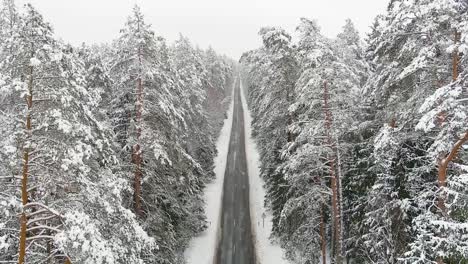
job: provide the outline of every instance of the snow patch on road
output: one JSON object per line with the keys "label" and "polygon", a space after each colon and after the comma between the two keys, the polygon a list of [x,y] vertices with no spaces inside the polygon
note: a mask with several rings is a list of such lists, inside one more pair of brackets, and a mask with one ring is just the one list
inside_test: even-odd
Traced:
{"label": "snow patch on road", "polygon": [[242,81],[240,81],[241,89],[241,98],[244,116],[245,143],[249,180],[249,184],[250,208],[252,227],[253,236],[255,240],[257,263],[262,264],[289,264],[290,262],[284,259],[284,251],[278,244],[274,243],[269,239],[271,235],[272,225],[272,214],[264,208],[264,199],[266,192],[264,188],[264,181],[260,177],[260,172],[259,168],[260,162],[260,158],[254,140],[251,135],[251,121],[252,119],[246,101],[243,90]]}
{"label": "snow patch on road", "polygon": [[208,183],[204,191],[205,210],[208,223],[208,228],[198,236],[191,240],[184,254],[187,264],[213,264],[214,257],[215,257],[218,240],[218,232],[220,213],[222,202],[223,185],[229,147],[233,116],[233,96],[231,96],[231,103],[228,112],[228,118],[225,120],[216,144],[218,154],[214,160],[215,167],[214,170],[216,177],[212,182]]}

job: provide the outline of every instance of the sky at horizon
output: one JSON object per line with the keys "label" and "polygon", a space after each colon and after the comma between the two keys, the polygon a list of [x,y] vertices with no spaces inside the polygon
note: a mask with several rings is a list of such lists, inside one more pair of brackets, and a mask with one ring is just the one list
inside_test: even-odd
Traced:
{"label": "sky at horizon", "polygon": [[47,21],[51,23],[57,36],[70,43],[78,45],[84,42],[89,44],[108,42],[116,38],[135,4],[140,5],[146,19],[152,26],[156,33],[171,42],[178,38],[180,32],[189,38],[193,44],[203,48],[212,47],[218,52],[237,60],[244,52],[258,47],[262,44],[258,34],[259,29],[264,26],[278,26],[284,28],[292,33],[298,24],[301,17],[317,20],[324,34],[329,37],[333,37],[340,32],[346,18],[351,18],[363,37],[368,30],[375,16],[384,12],[387,6],[388,0],[329,0],[325,1],[313,0],[239,0],[235,1],[221,0],[81,0],[18,0],[19,4],[30,2],[43,14]]}

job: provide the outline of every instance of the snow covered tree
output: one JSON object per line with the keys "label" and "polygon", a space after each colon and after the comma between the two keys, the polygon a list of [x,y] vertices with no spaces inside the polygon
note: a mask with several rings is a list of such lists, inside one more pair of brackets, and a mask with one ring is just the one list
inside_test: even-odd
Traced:
{"label": "snow covered tree", "polygon": [[[341,182],[343,167],[343,162],[347,148],[339,143],[353,124],[354,108],[360,88],[366,77],[366,65],[361,61],[359,38],[353,43],[349,43],[340,38],[351,33],[345,32],[340,35],[336,44],[318,34],[318,28],[313,22],[303,19],[301,24],[298,28],[302,37],[299,41],[298,49],[303,59],[302,74],[296,85],[298,94],[294,111],[300,115],[299,124],[295,129],[304,133],[310,143],[323,149],[322,155],[316,157],[318,164],[323,164],[317,168],[323,172],[327,183],[329,182],[332,194],[331,208],[332,212],[332,248],[336,257],[335,261],[341,262],[344,252],[342,215],[343,199]],[[351,28],[352,24],[348,21],[347,28]],[[304,144],[297,140],[296,145]]]}
{"label": "snow covered tree", "polygon": [[234,82],[233,70],[235,70],[234,63],[229,58],[220,56],[210,47],[205,52],[204,50],[202,58],[206,71],[206,81],[203,85],[206,91],[206,99],[204,103],[204,107],[208,113],[208,120],[211,127],[216,128],[210,132],[214,132],[213,137],[218,137],[217,133],[222,125],[222,121],[225,117],[225,113],[227,108]]}
{"label": "snow covered tree", "polygon": [[8,38],[12,37],[16,30],[15,28],[18,24],[19,16],[14,0],[3,0],[1,3],[0,12],[1,16],[0,17],[0,37],[4,40],[8,39]]}
{"label": "snow covered tree", "polygon": [[[363,223],[368,231],[364,232],[362,245],[368,257],[374,261],[385,259],[414,263],[415,258],[405,260],[404,255],[415,236],[418,216],[431,208],[426,204],[433,200],[426,190],[434,189],[434,178],[429,177],[434,174],[434,167],[425,153],[434,140],[430,135],[414,130],[421,116],[418,110],[434,90],[450,82],[452,73],[450,57],[444,53],[451,44],[454,28],[462,10],[462,1],[392,1],[387,14],[377,21],[375,33],[370,40],[371,56],[376,69],[368,84],[366,89],[374,98],[373,106],[377,109],[375,119],[387,123],[375,137],[376,147],[374,153],[376,180],[368,196],[367,218]],[[420,263],[427,263],[427,258]]]}
{"label": "snow covered tree", "polygon": [[[18,109],[18,119],[22,116],[24,127],[18,129],[15,136],[19,142],[22,159],[21,172],[21,200],[22,204],[20,221],[19,244],[18,263],[24,263],[27,255],[26,248],[28,239],[29,243],[28,249],[32,252],[44,254],[43,258],[49,258],[50,252],[41,252],[41,243],[46,248],[50,248],[50,244],[53,239],[51,232],[59,232],[61,215],[47,206],[47,199],[50,193],[49,187],[50,175],[44,173],[43,166],[56,158],[54,154],[42,149],[40,151],[37,146],[46,145],[50,139],[48,133],[44,133],[49,124],[48,115],[43,115],[45,111],[49,112],[48,103],[53,93],[50,84],[45,85],[45,79],[50,82],[49,71],[56,68],[54,48],[55,42],[52,36],[52,29],[32,7],[28,5],[18,27],[18,32],[9,44],[15,46],[15,52],[7,57],[8,65],[7,71],[12,81],[7,89],[16,89],[20,92],[19,97],[25,98],[26,106]],[[37,126],[33,127],[32,122]],[[45,239],[45,244],[41,241]]]}
{"label": "snow covered tree", "polygon": [[268,189],[267,194],[269,196],[273,214],[274,232],[278,232],[278,225],[282,209],[285,203],[288,188],[282,172],[276,169],[281,162],[281,151],[290,138],[287,127],[293,121],[287,110],[291,102],[296,75],[297,68],[293,50],[290,43],[291,37],[283,29],[271,28],[264,28],[259,31],[265,47],[256,53],[244,58],[244,60],[251,60],[258,65],[252,64],[250,68],[253,72],[248,74],[261,80],[249,80],[249,93],[251,109],[254,114],[253,126],[255,130],[255,135],[260,135],[257,139],[259,142],[262,164],[261,171],[262,177],[266,180]]}
{"label": "snow covered tree", "polygon": [[20,154],[17,150],[18,146],[18,142],[15,137],[16,124],[13,120],[15,117],[15,94],[10,87],[12,80],[7,71],[9,67],[7,60],[13,43],[13,35],[17,32],[18,22],[17,18],[18,14],[16,7],[12,1],[2,1],[0,12],[0,121],[3,125],[0,128],[1,135],[0,140],[1,147],[0,152],[0,184],[3,188],[0,192],[0,261],[15,261],[15,256],[18,252],[18,219],[17,214],[20,210],[21,206],[21,201],[17,195],[20,164]]}
{"label": "snow covered tree", "polygon": [[[52,28],[30,4],[17,11],[13,0],[3,0],[0,9],[0,132],[0,159],[0,233],[0,262],[41,263],[178,263],[183,261],[183,250],[190,238],[206,226],[201,197],[202,187],[213,177],[214,137],[218,134],[226,106],[225,99],[233,78],[233,62],[216,54],[213,50],[204,51],[193,48],[187,39],[182,38],[172,47],[168,47],[163,38],[155,36],[149,25],[145,24],[141,11],[136,7],[120,36],[112,45],[74,47],[56,40]],[[216,96],[208,103],[206,91],[213,91]],[[216,114],[208,113],[210,104],[218,106]],[[132,206],[138,217],[131,210]]]}
{"label": "snow covered tree", "polygon": [[[437,164],[437,183],[439,187],[435,193],[433,188],[422,189],[420,196],[428,200],[418,199],[418,203],[422,206],[423,210],[413,222],[416,238],[410,245],[410,249],[405,255],[405,262],[420,263],[434,262],[441,263],[453,263],[466,261],[468,257],[467,245],[465,235],[468,231],[466,227],[467,198],[466,181],[466,158],[464,146],[468,140],[468,134],[466,100],[467,96],[466,83],[466,68],[459,75],[460,65],[466,65],[466,57],[463,57],[460,64],[460,53],[464,53],[467,46],[466,35],[462,40],[461,36],[467,34],[466,27],[467,22],[466,18],[468,3],[461,1],[454,1],[433,8],[431,13],[450,14],[453,19],[446,22],[451,24],[450,29],[454,32],[452,45],[446,50],[452,55],[452,82],[436,90],[433,95],[429,96],[419,110],[423,114],[417,125],[416,129],[432,134],[434,139],[428,150],[428,157],[432,164]],[[439,19],[448,19],[443,16]],[[437,197],[435,203],[433,197]]]}
{"label": "snow covered tree", "polygon": [[94,109],[96,114],[100,116],[100,121],[107,120],[110,116],[113,90],[112,89],[113,84],[109,72],[109,58],[112,51],[110,46],[105,44],[101,45],[97,45],[87,46],[83,44],[79,49],[78,52],[80,59],[84,62],[85,78],[88,91],[93,94],[93,96],[100,98],[99,103]]}
{"label": "snow covered tree", "polygon": [[[334,51],[339,61],[335,67],[337,74],[335,78],[335,86],[345,87],[337,90],[333,96],[338,97],[332,102],[331,111],[333,115],[335,135],[334,139],[340,202],[341,219],[342,255],[347,259],[354,258],[350,256],[355,248],[352,244],[356,228],[355,224],[359,222],[358,218],[362,217],[362,198],[355,195],[363,190],[364,185],[368,183],[369,156],[361,157],[363,148],[369,149],[369,145],[363,138],[368,137],[372,124],[368,121],[370,109],[363,94],[363,88],[370,73],[370,67],[364,56],[364,45],[352,21],[347,19],[341,33],[339,33],[334,43]],[[363,163],[367,166],[362,168]]]}
{"label": "snow covered tree", "polygon": [[[328,237],[325,232],[325,222],[329,217],[330,209],[333,209],[330,231],[332,235],[330,244],[337,256],[335,261],[340,262],[343,257],[342,248],[344,247],[341,216],[342,209],[340,181],[343,153],[349,147],[337,144],[344,136],[353,122],[354,107],[362,85],[366,80],[368,67],[364,60],[359,37],[349,21],[337,41],[330,40],[322,36],[316,23],[303,18],[298,28],[299,40],[296,48],[288,50],[279,47],[289,39],[285,32],[263,29],[264,48],[245,54],[241,62],[247,66],[247,73],[250,102],[254,116],[255,136],[266,148],[261,147],[261,156],[277,155],[271,145],[278,139],[278,135],[264,137],[265,134],[282,127],[286,128],[287,140],[281,142],[280,156],[276,163],[263,158],[262,165],[281,176],[282,182],[276,181],[267,182],[267,187],[278,191],[281,199],[275,201],[273,196],[267,197],[273,206],[273,213],[279,216],[274,230],[289,251],[289,256],[299,261],[311,260],[316,262],[327,255]],[[282,96],[278,92],[286,93],[287,85],[278,85],[282,90],[273,90],[277,83],[284,83],[285,75],[271,75],[280,65],[287,70],[294,89],[289,96]],[[281,126],[271,126],[264,121],[280,116],[282,103],[279,98],[284,98],[288,111]],[[285,50],[295,56],[288,62],[285,58]],[[295,73],[290,70],[294,69],[299,75],[299,79],[291,78]],[[322,201],[316,204],[308,201]],[[289,69],[284,65],[293,65]]]}
{"label": "snow covered tree", "polygon": [[[182,36],[175,43],[173,50],[173,60],[177,73],[177,79],[182,89],[182,97],[180,101],[183,106],[182,108],[187,110],[185,117],[186,132],[183,139],[187,145],[184,147],[190,155],[200,162],[203,172],[199,177],[212,176],[212,170],[214,166],[213,159],[215,152],[215,146],[211,137],[206,137],[206,132],[214,130],[208,122],[208,117],[204,105],[206,98],[206,91],[204,85],[208,84],[207,73],[203,63],[203,54],[192,47],[188,39]],[[202,187],[204,181],[193,184]]]}
{"label": "snow covered tree", "polygon": [[[225,90],[227,84],[226,77],[232,75],[231,67],[221,66],[222,73],[211,73],[207,71],[206,61],[203,53],[193,48],[187,39],[182,37],[171,47],[167,46],[164,39],[155,35],[148,24],[144,23],[144,18],[139,8],[135,7],[119,37],[114,43],[114,54],[111,61],[110,74],[113,85],[112,118],[117,142],[120,148],[121,172],[128,176],[133,172],[134,192],[134,209],[140,215],[144,228],[157,242],[161,249],[150,259],[158,264],[182,259],[181,251],[189,238],[204,228],[205,222],[200,194],[205,183],[213,174],[214,141],[212,137],[205,137],[211,133],[205,106],[207,85],[213,77],[221,81],[215,84],[217,89]],[[217,55],[213,53],[212,62],[223,66]],[[130,170],[133,165],[140,173]]]}
{"label": "snow covered tree", "polygon": [[[332,52],[328,42],[320,33],[317,24],[313,21],[302,19],[298,29],[300,37],[297,49],[298,57],[301,68],[301,75],[296,83],[294,103],[289,110],[294,117],[294,123],[290,125],[289,130],[295,140],[289,143],[287,148],[283,152],[283,156],[286,161],[283,169],[289,184],[291,184],[290,195],[299,199],[310,199],[322,201],[318,203],[305,203],[310,206],[315,205],[315,210],[301,210],[300,203],[295,203],[293,199],[287,201],[283,215],[288,217],[282,219],[282,225],[288,226],[289,216],[289,211],[297,211],[308,216],[298,223],[294,231],[296,238],[291,239],[291,242],[308,240],[312,237],[316,239],[314,243],[303,243],[309,246],[301,249],[305,258],[317,262],[328,253],[318,250],[322,248],[328,248],[328,240],[326,233],[319,229],[322,219],[327,219],[330,206],[330,198],[328,185],[330,169],[326,166],[329,149],[325,146],[324,141],[325,132],[324,127],[325,121],[323,109],[323,90],[326,77],[321,74],[325,72],[319,69],[323,64],[322,70],[328,65]],[[301,230],[309,224],[311,230]],[[284,232],[283,236],[287,236],[289,232]],[[300,170],[295,169],[300,166]]]}
{"label": "snow covered tree", "polygon": [[[20,211],[18,253],[7,255],[8,260],[18,259],[18,263],[45,261],[55,262],[68,261],[102,263],[111,256],[114,261],[142,263],[141,255],[144,250],[154,247],[154,240],[145,235],[131,213],[126,213],[121,204],[122,182],[113,175],[110,169],[115,163],[109,130],[95,118],[91,110],[97,103],[97,99],[87,92],[82,63],[72,48],[55,40],[50,26],[32,6],[26,5],[18,23],[18,30],[8,45],[14,45],[14,52],[8,54],[2,72],[8,75],[2,88],[13,103],[9,128],[13,131],[7,139],[18,143],[8,145],[8,151],[19,155],[10,155],[9,164],[19,164],[17,170],[11,171],[10,183],[15,184],[13,179],[20,178],[20,194],[22,205],[2,201],[2,206],[7,206]],[[134,248],[128,249],[124,241],[132,241]],[[94,226],[92,232],[86,230],[90,226]],[[106,188],[114,186],[112,193]]]}
{"label": "snow covered tree", "polygon": [[117,55],[115,55],[113,69],[112,73],[118,78],[116,81],[118,89],[115,93],[114,98],[118,104],[115,104],[119,109],[123,116],[118,116],[120,122],[117,133],[128,133],[120,139],[123,149],[131,149],[131,160],[134,165],[134,185],[133,204],[136,214],[141,216],[143,214],[141,200],[141,186],[144,168],[142,168],[143,158],[142,133],[144,133],[143,128],[143,112],[144,102],[146,98],[145,93],[145,88],[154,82],[153,80],[159,78],[156,66],[158,57],[158,39],[155,38],[154,33],[150,28],[150,25],[145,24],[143,16],[138,6],[135,6],[132,16],[128,20],[125,28],[121,31],[121,35],[116,42]]}
{"label": "snow covered tree", "polygon": [[[375,19],[366,47],[362,44],[352,22],[348,20],[336,39],[330,40],[320,35],[317,25],[311,21],[303,19],[298,29],[298,44],[291,45],[287,33],[264,28],[262,35],[264,47],[244,54],[241,62],[246,66],[245,73],[253,119],[254,134],[259,142],[262,166],[270,170],[263,175],[281,175],[281,181],[267,182],[267,187],[273,190],[281,189],[279,199],[269,195],[266,200],[272,204],[273,212],[280,216],[275,224],[275,235],[279,236],[291,258],[300,261],[319,262],[321,227],[322,218],[328,223],[332,261],[341,262],[341,257],[361,263],[461,263],[466,261],[466,190],[465,186],[466,168],[466,68],[466,18],[467,2],[463,0],[428,0],[414,1],[394,0],[389,3],[387,13]],[[283,114],[283,97],[275,93],[275,85],[285,79],[277,67],[281,65],[284,43],[292,48],[299,78],[294,83],[293,97],[286,101],[290,115],[285,117],[286,121],[273,127],[267,122]],[[278,142],[279,134],[267,134],[286,127],[290,135],[286,142]],[[274,156],[280,148],[282,153],[279,159],[266,159]],[[309,204],[310,200],[320,201],[325,207]],[[332,196],[332,204],[326,200]]]}

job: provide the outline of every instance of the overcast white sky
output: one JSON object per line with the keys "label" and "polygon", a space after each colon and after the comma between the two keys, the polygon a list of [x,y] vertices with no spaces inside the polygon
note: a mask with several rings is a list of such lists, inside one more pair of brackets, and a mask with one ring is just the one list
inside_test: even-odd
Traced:
{"label": "overcast white sky", "polygon": [[[179,32],[189,37],[193,43],[205,48],[211,45],[216,50],[237,60],[244,51],[256,48],[261,44],[257,33],[262,26],[280,26],[292,32],[298,23],[300,16],[318,20],[324,34],[328,36],[334,36],[339,33],[346,18],[351,18],[362,33],[367,31],[374,17],[378,14],[384,12],[389,0],[30,0],[43,14],[53,26],[57,35],[65,40],[74,44],[106,42],[117,37],[119,30],[123,25],[133,6],[137,3],[141,6],[148,22],[152,24],[155,31],[170,41],[175,40],[178,36]],[[25,0],[18,0],[20,4],[29,1]]]}

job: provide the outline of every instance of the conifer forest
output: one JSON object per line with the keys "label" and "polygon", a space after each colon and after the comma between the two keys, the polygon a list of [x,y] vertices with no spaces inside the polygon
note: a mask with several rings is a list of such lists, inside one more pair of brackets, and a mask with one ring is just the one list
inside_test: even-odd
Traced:
{"label": "conifer forest", "polygon": [[385,12],[375,16],[367,32],[360,32],[351,18],[342,22],[341,33],[331,37],[322,32],[319,19],[297,17],[295,30],[265,25],[257,30],[258,48],[245,51],[239,59],[227,56],[210,47],[202,48],[182,34],[173,42],[159,35],[147,18],[148,11],[138,5],[128,10],[126,21],[115,36],[104,43],[71,44],[57,36],[48,16],[27,1],[0,0],[0,264],[334,264],[468,264],[468,0],[385,0]]}

